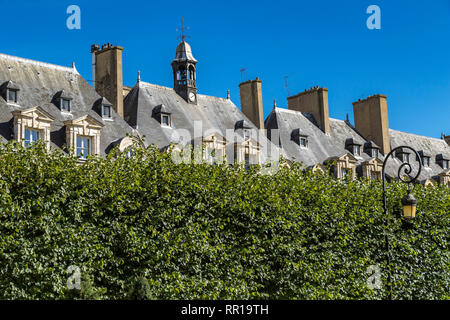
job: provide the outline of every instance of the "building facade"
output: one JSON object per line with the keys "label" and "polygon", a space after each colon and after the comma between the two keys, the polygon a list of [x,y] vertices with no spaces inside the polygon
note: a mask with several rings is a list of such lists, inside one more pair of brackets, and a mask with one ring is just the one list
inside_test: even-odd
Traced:
{"label": "building facade", "polygon": [[315,87],[287,98],[287,108],[278,108],[275,103],[272,111],[264,121],[263,114],[262,82],[259,78],[239,83],[241,110],[232,102],[228,94],[223,98],[200,94],[197,85],[197,61],[189,44],[184,39],[178,44],[172,61],[173,87],[165,87],[142,81],[139,73],[134,86],[124,86],[123,81],[122,58],[123,48],[109,44],[91,46],[93,82],[92,86],[79,74],[74,66],[66,67],[0,54],[0,139],[4,142],[13,139],[29,145],[37,140],[44,140],[48,148],[58,148],[84,159],[90,155],[105,155],[118,146],[120,151],[140,145],[156,145],[163,151],[174,145],[180,148],[193,145],[202,146],[202,160],[237,162],[248,164],[279,160],[280,155],[290,162],[301,162],[307,169],[324,171],[329,169],[336,178],[346,177],[380,179],[384,156],[392,149],[403,144],[412,147],[420,153],[420,160],[407,150],[400,151],[385,172],[394,177],[397,169],[403,162],[422,161],[424,168],[419,179],[424,185],[450,184],[450,136],[442,135],[441,139],[420,136],[390,129],[388,121],[387,96],[375,95],[353,103],[355,124],[329,117],[328,88]]}

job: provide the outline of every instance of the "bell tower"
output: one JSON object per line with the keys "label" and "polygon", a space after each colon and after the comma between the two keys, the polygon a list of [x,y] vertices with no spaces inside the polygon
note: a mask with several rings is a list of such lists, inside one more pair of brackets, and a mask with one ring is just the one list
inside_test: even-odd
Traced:
{"label": "bell tower", "polygon": [[176,55],[171,64],[172,65],[174,81],[174,90],[189,103],[193,104],[197,104],[196,68],[197,61],[193,56],[191,47],[185,40],[186,36],[184,34],[185,29],[182,23],[181,30],[182,31],[181,40],[176,49]]}

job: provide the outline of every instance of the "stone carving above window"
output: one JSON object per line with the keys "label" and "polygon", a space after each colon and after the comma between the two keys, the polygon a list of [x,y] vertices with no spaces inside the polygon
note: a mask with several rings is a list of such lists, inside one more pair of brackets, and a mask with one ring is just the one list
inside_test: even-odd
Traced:
{"label": "stone carving above window", "polygon": [[204,137],[202,142],[204,149],[204,159],[208,162],[213,164],[217,164],[222,163],[226,160],[226,139],[218,133],[214,133],[206,137]]}
{"label": "stone carving above window", "polygon": [[333,165],[332,169],[336,178],[344,178],[349,175],[350,175],[352,179],[356,179],[356,164],[358,160],[351,154],[350,153],[346,153],[345,155],[332,157],[327,160],[326,163],[333,163]]}
{"label": "stone carving above window", "polygon": [[450,188],[450,169],[448,170],[446,170],[440,174],[439,175],[439,181],[441,185],[449,186]]}
{"label": "stone carving above window", "polygon": [[233,159],[238,163],[243,164],[247,167],[252,164],[260,164],[260,146],[257,141],[250,137],[250,138],[241,142],[234,142]]}
{"label": "stone carving above window", "polygon": [[[42,108],[38,106],[24,110],[16,110],[12,112],[14,119],[14,136],[17,141],[21,141],[25,144],[25,139],[30,135],[34,137],[32,140],[34,141],[37,139],[43,139],[46,143],[48,149],[50,146],[50,126],[54,119],[51,115],[42,109]],[[32,132],[33,134],[29,133]]]}
{"label": "stone carving above window", "polygon": [[[87,147],[89,155],[96,155],[100,154],[100,138],[101,130],[104,125],[100,122],[89,115],[85,115],[85,116],[72,120],[65,121],[64,123],[66,127],[66,142],[68,149],[72,150],[72,153],[77,154],[77,149],[83,148],[83,152]],[[88,138],[88,140],[84,139],[77,139],[80,138]]]}
{"label": "stone carving above window", "polygon": [[365,161],[361,164],[362,168],[362,173],[365,178],[376,180],[381,180],[382,176],[382,171],[383,161],[377,158],[372,158],[372,159]]}

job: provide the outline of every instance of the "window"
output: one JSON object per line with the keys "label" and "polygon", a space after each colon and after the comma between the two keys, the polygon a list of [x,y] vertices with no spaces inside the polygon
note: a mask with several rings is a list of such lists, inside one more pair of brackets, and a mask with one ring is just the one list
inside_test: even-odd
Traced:
{"label": "window", "polygon": [[344,168],[341,168],[341,175],[340,173],[341,177],[341,178],[345,178],[347,176],[348,172],[348,170]]}
{"label": "window", "polygon": [[401,158],[404,163],[409,163],[409,154],[405,153],[403,153]]}
{"label": "window", "polygon": [[161,124],[164,126],[170,127],[170,116],[167,114],[162,114],[161,117]]}
{"label": "window", "polygon": [[360,151],[361,147],[358,145],[354,145],[353,148],[353,153],[354,155],[358,155],[358,156],[360,155]]}
{"label": "window", "polygon": [[426,157],[425,155],[422,159],[423,165],[425,167],[429,167],[430,165],[430,157]]}
{"label": "window", "polygon": [[250,138],[250,130],[246,129],[243,130],[244,139],[247,140]]}
{"label": "window", "polygon": [[372,157],[378,157],[378,149],[373,148],[371,153],[372,153]]}
{"label": "window", "polygon": [[247,152],[245,155],[245,169],[249,169],[250,165],[250,156]]}
{"label": "window", "polygon": [[9,102],[16,103],[17,101],[17,92],[16,90],[8,89],[7,96],[7,101]]}
{"label": "window", "polygon": [[305,137],[300,137],[300,139],[299,143],[301,147],[307,148],[308,146],[308,139]]}
{"label": "window", "polygon": [[216,153],[217,153],[216,149],[210,148],[208,148],[207,151],[207,157],[208,161],[212,164],[216,164],[217,161],[216,157]]}
{"label": "window", "polygon": [[132,148],[128,148],[126,151],[125,157],[128,159],[131,159],[133,157],[133,153]]}
{"label": "window", "polygon": [[107,118],[112,118],[112,107],[109,105],[104,105],[103,103],[102,108],[102,117]]}
{"label": "window", "polygon": [[448,169],[449,167],[449,160],[443,160],[442,165],[443,163],[443,169]]}
{"label": "window", "polygon": [[28,146],[36,142],[40,138],[40,134],[38,130],[35,130],[26,128],[25,131],[25,146]]}
{"label": "window", "polygon": [[70,112],[70,102],[72,102],[68,99],[61,98],[61,110],[63,111]]}
{"label": "window", "polygon": [[379,171],[371,171],[371,179],[374,180],[381,180],[381,172]]}
{"label": "window", "polygon": [[81,159],[86,159],[90,154],[91,153],[90,150],[91,146],[90,139],[89,137],[84,137],[78,136],[77,139],[76,150],[76,154],[77,156],[83,158]]}

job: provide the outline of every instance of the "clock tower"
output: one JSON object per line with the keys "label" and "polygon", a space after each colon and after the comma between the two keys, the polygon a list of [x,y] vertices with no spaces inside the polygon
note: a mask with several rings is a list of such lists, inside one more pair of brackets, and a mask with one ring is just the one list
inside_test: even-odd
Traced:
{"label": "clock tower", "polygon": [[193,104],[197,104],[196,70],[196,65],[197,61],[194,57],[190,45],[185,41],[185,37],[186,36],[182,35],[182,41],[178,45],[176,49],[176,54],[175,58],[171,63],[173,71],[174,83],[174,88],[177,93],[184,99],[189,103]]}

